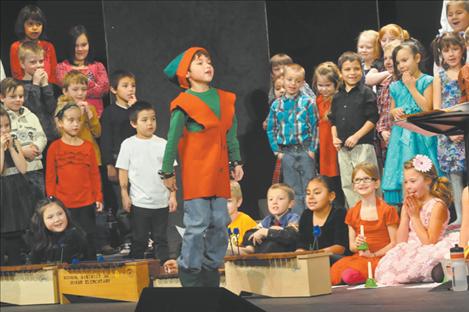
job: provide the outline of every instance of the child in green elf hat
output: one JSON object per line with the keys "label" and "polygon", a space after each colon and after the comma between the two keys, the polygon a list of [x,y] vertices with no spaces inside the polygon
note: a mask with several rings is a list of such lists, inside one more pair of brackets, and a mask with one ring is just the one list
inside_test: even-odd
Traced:
{"label": "child in green elf hat", "polygon": [[179,94],[170,104],[171,118],[162,168],[159,174],[170,191],[177,190],[173,165],[178,147],[181,166],[184,204],[184,222],[185,228],[180,257],[178,258],[179,276],[181,283],[184,287],[220,286],[218,269],[222,264],[228,244],[226,227],[231,222],[227,210],[227,199],[231,197],[230,190],[230,164],[232,168],[231,175],[237,182],[243,178],[243,172],[237,137],[237,121],[235,113],[235,101],[236,97],[233,93],[210,87],[214,74],[214,70],[209,53],[202,47],[191,47],[171,61],[164,71],[171,81],[177,84],[186,91]]}

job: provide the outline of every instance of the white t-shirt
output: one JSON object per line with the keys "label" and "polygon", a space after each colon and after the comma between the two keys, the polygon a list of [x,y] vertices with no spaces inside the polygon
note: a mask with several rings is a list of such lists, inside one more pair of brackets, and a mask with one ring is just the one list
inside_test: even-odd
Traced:
{"label": "white t-shirt", "polygon": [[128,170],[128,175],[130,186],[130,197],[133,205],[137,207],[155,209],[168,207],[169,191],[164,185],[158,173],[162,166],[164,152],[167,140],[154,135],[151,139],[139,139],[135,135],[126,139],[122,142],[116,163],[116,168]]}

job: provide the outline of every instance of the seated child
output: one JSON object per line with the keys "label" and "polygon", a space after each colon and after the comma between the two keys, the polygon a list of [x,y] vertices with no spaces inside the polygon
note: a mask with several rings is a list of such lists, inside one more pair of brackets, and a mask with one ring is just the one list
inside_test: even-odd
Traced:
{"label": "seated child", "polygon": [[238,210],[242,203],[243,198],[241,188],[238,182],[230,179],[231,198],[228,199],[227,204],[228,212],[231,218],[231,222],[228,226],[230,233],[234,233],[234,229],[237,228],[240,234],[235,235],[231,235],[230,239],[231,241],[229,245],[227,250],[226,255],[231,255],[235,254],[242,253],[243,248],[242,245],[244,236],[246,231],[256,227],[256,222],[248,215]]}
{"label": "seated child", "polygon": [[383,199],[377,197],[376,193],[380,185],[378,169],[376,165],[369,163],[360,163],[354,169],[352,173],[352,182],[355,190],[360,196],[361,200],[353,207],[348,210],[345,220],[349,230],[349,247],[353,255],[345,257],[335,262],[331,268],[331,281],[332,285],[337,285],[343,282],[350,285],[364,283],[368,275],[368,262],[371,262],[373,271],[374,271],[380,259],[395,245],[397,226],[399,222],[397,211],[394,207],[385,203]]}
{"label": "seated child", "polygon": [[298,228],[299,216],[291,211],[295,202],[294,198],[295,194],[292,188],[287,185],[282,183],[271,185],[267,193],[267,202],[270,215],[266,217],[259,223],[257,227],[246,232],[243,243],[246,253],[257,253],[284,252],[295,251],[298,237]]}
{"label": "seated child", "polygon": [[27,237],[31,248],[31,261],[33,264],[40,263],[53,263],[57,262],[61,263],[65,262],[69,263],[74,259],[82,260],[86,258],[87,244],[86,233],[72,222],[69,211],[67,210],[62,202],[54,197],[50,196],[38,202],[37,207],[32,217],[30,231]]}
{"label": "seated child", "polygon": [[452,200],[448,179],[444,177],[438,177],[436,169],[430,158],[424,155],[418,155],[404,163],[404,187],[405,195],[401,215],[401,221],[397,233],[397,245],[388,252],[381,260],[376,270],[376,279],[379,283],[387,285],[395,285],[414,282],[427,282],[432,280],[431,274],[432,270],[444,257],[449,250],[458,240],[457,235],[444,235],[450,218],[449,206]]}
{"label": "seated child", "polygon": [[[345,254],[348,254],[347,241],[347,227],[345,221],[346,210],[342,207],[334,207],[333,203],[335,199],[335,192],[333,191],[331,179],[325,176],[318,176],[309,181],[306,191],[306,203],[307,209],[302,213],[299,223],[299,238],[297,251],[310,250],[324,250],[333,254],[330,259],[332,264],[339,259]],[[314,244],[313,227],[319,227],[320,231],[316,245]]]}
{"label": "seated child", "polygon": [[460,241],[459,245],[465,247],[465,248],[469,247],[469,187],[467,186],[463,189],[462,196],[462,221],[460,235]]}

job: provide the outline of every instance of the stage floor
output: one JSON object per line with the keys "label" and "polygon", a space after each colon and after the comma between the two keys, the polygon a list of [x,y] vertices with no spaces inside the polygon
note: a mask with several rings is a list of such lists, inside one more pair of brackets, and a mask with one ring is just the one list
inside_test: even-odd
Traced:
{"label": "stage floor", "polygon": [[[468,311],[469,303],[469,291],[463,292],[441,291],[430,291],[436,284],[416,284],[398,287],[386,287],[374,289],[368,289],[353,287],[341,287],[333,288],[333,294],[308,298],[270,298],[258,296],[246,296],[245,298],[265,311],[280,312],[295,312],[312,311],[317,312],[326,311],[369,312],[402,311],[408,312],[417,311],[434,312],[450,311],[459,312]],[[100,302],[96,303],[75,303],[67,305],[8,306],[2,305],[1,312],[37,311],[45,312],[64,311],[102,311],[125,312],[134,311],[136,304],[120,302]]]}

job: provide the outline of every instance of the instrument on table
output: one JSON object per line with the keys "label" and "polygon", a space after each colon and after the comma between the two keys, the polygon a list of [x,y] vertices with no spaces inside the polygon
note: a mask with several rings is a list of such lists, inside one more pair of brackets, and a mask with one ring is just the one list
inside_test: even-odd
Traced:
{"label": "instrument on table", "polygon": [[159,261],[152,259],[142,259],[144,260],[120,261],[94,262],[84,262],[77,264],[67,264],[59,266],[58,271],[59,295],[60,303],[71,303],[65,295],[71,295],[92,297],[106,299],[135,302],[138,302],[142,289],[152,284],[154,279],[159,271]]}
{"label": "instrument on table", "polygon": [[[156,287],[182,287],[177,273],[168,273],[164,271],[163,267],[160,267],[160,271],[156,278],[153,282],[153,286]],[[225,273],[223,269],[219,269],[220,275],[220,287],[225,287],[226,282],[225,281]]]}
{"label": "instrument on table", "polygon": [[57,266],[46,264],[40,264],[36,265],[6,266],[0,267],[0,301],[4,303],[19,305],[46,304],[54,304],[59,303],[57,273]]}
{"label": "instrument on table", "polygon": [[225,268],[226,288],[236,294],[244,291],[266,296],[275,297],[307,297],[332,293],[331,292],[330,269],[329,258],[330,253],[322,251],[304,251],[297,252],[254,254],[235,256],[229,256],[225,257]]}

